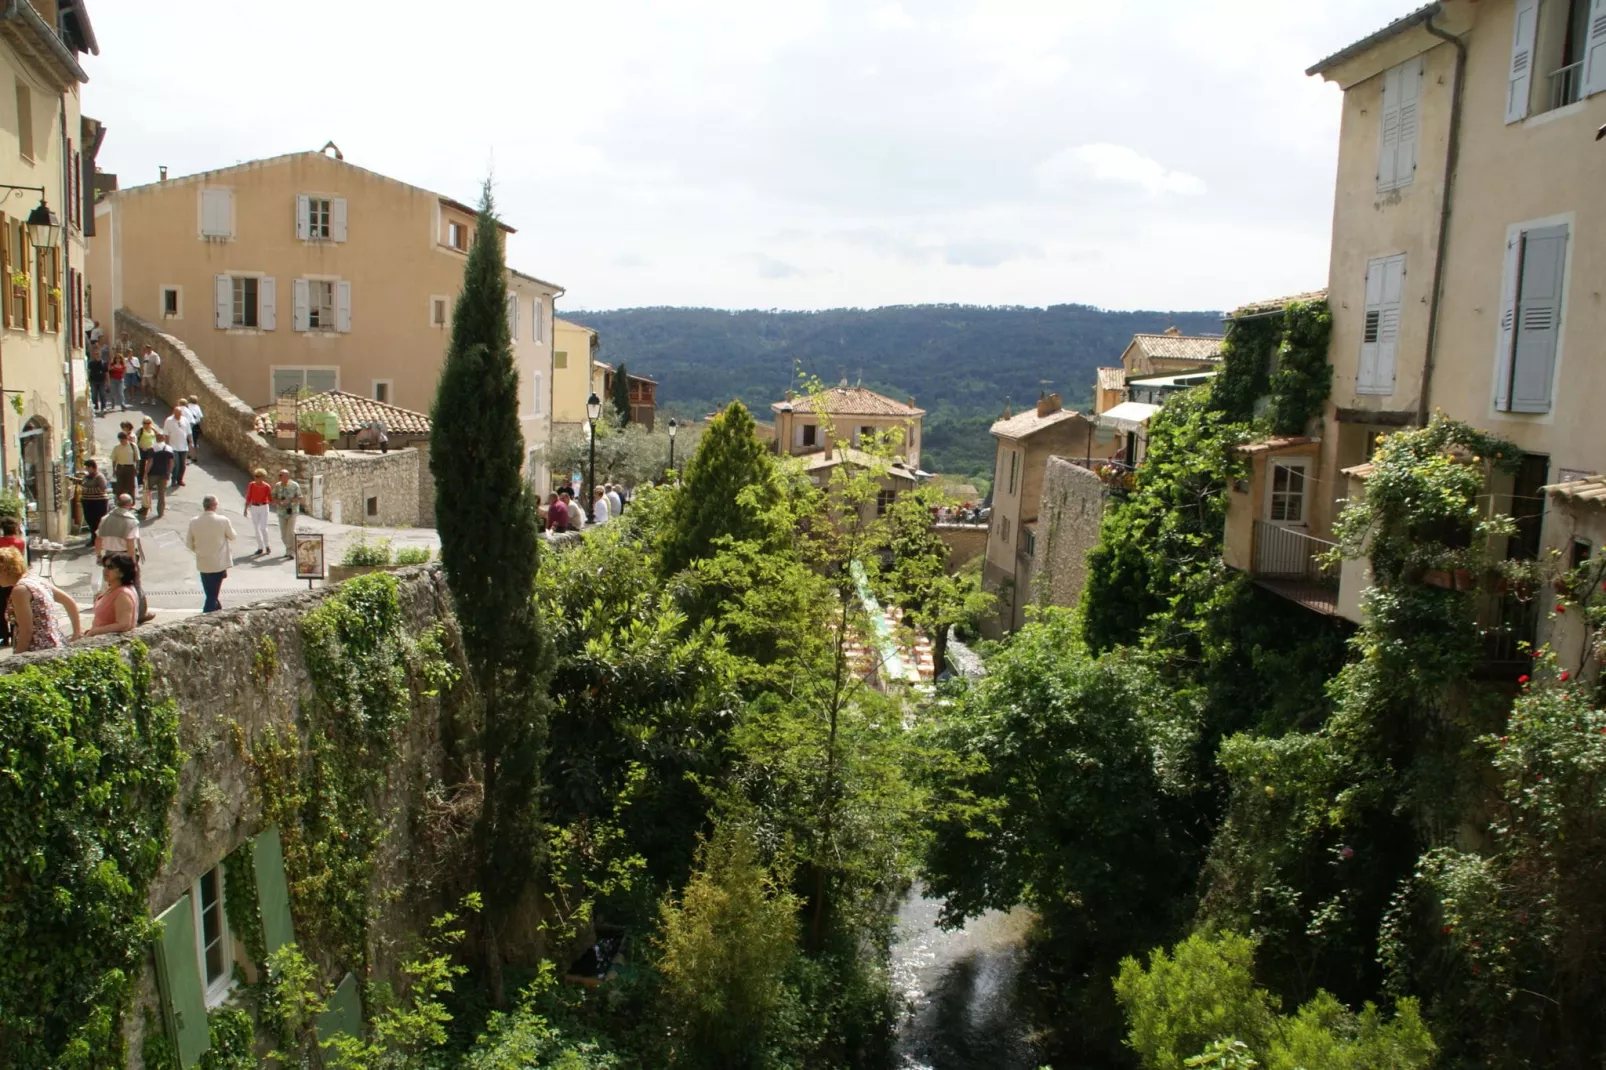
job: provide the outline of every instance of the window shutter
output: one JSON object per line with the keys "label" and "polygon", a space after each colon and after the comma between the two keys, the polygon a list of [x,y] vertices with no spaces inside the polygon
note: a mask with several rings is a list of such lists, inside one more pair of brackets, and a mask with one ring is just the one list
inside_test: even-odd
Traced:
{"label": "window shutter", "polygon": [[534,405],[534,415],[538,417],[543,414],[543,373],[538,371],[533,373]]}
{"label": "window shutter", "polygon": [[11,295],[9,277],[14,269],[12,265],[11,219],[0,213],[0,261],[3,265],[4,280],[0,280],[0,311],[3,311],[3,324],[7,327],[12,326],[14,301]]}
{"label": "window shutter", "polygon": [[510,291],[505,298],[507,323],[511,341],[516,341],[518,337],[518,299],[516,294]]}
{"label": "window shutter", "polygon": [[330,231],[332,240],[336,242],[345,242],[347,238],[347,200],[343,198],[332,198],[331,203]]}
{"label": "window shutter", "polygon": [[264,276],[258,280],[259,315],[258,320],[260,328],[264,330],[276,330],[276,278]]}
{"label": "window shutter", "polygon": [[1394,67],[1384,72],[1381,117],[1381,138],[1377,176],[1377,183],[1379,190],[1393,189],[1397,183],[1400,115],[1400,86],[1402,67]]}
{"label": "window shutter", "polygon": [[216,325],[218,329],[227,329],[231,327],[233,318],[233,288],[230,276],[220,274],[215,277],[215,311]]}
{"label": "window shutter", "polygon": [[293,303],[293,330],[303,332],[308,330],[310,318],[309,311],[310,302],[309,281],[304,278],[296,278],[294,282]]}
{"label": "window shutter", "polygon": [[1508,74],[1508,92],[1505,120],[1508,124],[1524,119],[1528,114],[1539,0],[1517,0],[1514,25],[1511,59]]}
{"label": "window shutter", "polygon": [[201,193],[202,197],[202,232],[205,237],[229,237],[232,233],[232,192],[225,189],[203,189]]}
{"label": "window shutter", "polygon": [[349,281],[341,280],[336,283],[336,299],[337,329],[341,332],[351,332],[351,285]]}
{"label": "window shutter", "polygon": [[1399,66],[1398,95],[1398,133],[1396,150],[1395,187],[1408,186],[1413,180],[1417,162],[1417,148],[1419,128],[1419,102],[1423,73],[1423,59],[1419,56]]}
{"label": "window shutter", "polygon": [[1526,233],[1522,251],[1520,281],[1516,303],[1515,338],[1510,393],[1510,412],[1547,413],[1551,406],[1552,384],[1558,340],[1563,291],[1567,227],[1540,228]]}
{"label": "window shutter", "polygon": [[277,826],[271,826],[253,839],[252,848],[259,910],[263,928],[265,950],[269,954],[294,941],[294,935],[280,834]]}
{"label": "window shutter", "polygon": [[1393,394],[1396,376],[1398,334],[1402,309],[1405,258],[1402,254],[1381,261],[1381,295],[1376,343],[1377,347],[1374,388],[1376,393],[1386,395]]}
{"label": "window shutter", "polygon": [[538,297],[532,305],[532,339],[539,344],[543,339],[543,326],[544,316],[541,301]]}
{"label": "window shutter", "polygon": [[305,241],[311,238],[310,214],[310,197],[306,195],[296,195],[296,229],[297,239]]}
{"label": "window shutter", "polygon": [[353,973],[347,972],[332,995],[324,1012],[318,1015],[316,1022],[318,1038],[321,1044],[337,1033],[344,1033],[355,1038],[362,1038],[362,1025],[361,1006]]}
{"label": "window shutter", "polygon": [[157,919],[162,928],[155,947],[157,969],[163,1015],[170,1038],[174,1040],[182,1067],[195,1066],[209,1047],[209,1030],[195,939],[195,924],[190,897],[187,893]]}
{"label": "window shutter", "polygon": [[1606,0],[1592,0],[1590,9],[1586,42],[1584,46],[1583,95],[1587,96],[1606,91]]}
{"label": "window shutter", "polygon": [[1498,347],[1495,373],[1496,389],[1496,409],[1503,411],[1510,411],[1510,386],[1513,349],[1517,282],[1525,236],[1520,234],[1507,244],[1503,264]]}

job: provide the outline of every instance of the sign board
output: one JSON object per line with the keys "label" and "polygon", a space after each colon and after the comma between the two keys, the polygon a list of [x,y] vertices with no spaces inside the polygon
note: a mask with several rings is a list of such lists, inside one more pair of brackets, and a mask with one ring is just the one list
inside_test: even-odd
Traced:
{"label": "sign board", "polygon": [[323,533],[297,532],[295,536],[295,578],[309,580],[325,578],[325,558],[324,537]]}
{"label": "sign board", "polygon": [[275,408],[275,424],[276,432],[282,437],[295,437],[298,429],[298,399],[294,393],[279,396]]}

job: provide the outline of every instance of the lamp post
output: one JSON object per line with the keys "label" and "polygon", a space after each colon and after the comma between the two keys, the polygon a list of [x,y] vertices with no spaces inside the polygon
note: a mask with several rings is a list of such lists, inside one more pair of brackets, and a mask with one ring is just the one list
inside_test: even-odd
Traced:
{"label": "lamp post", "polygon": [[[43,187],[18,186],[0,183],[0,189],[9,190],[5,197],[32,192],[39,193],[41,200],[26,220],[30,243],[36,251],[55,248],[60,240],[60,222],[48,208]],[[0,487],[8,484],[6,449],[8,442],[4,416],[4,403],[0,401]],[[76,468],[76,411],[70,382],[68,400],[69,422],[67,433],[74,452]],[[6,393],[3,389],[3,361],[0,361],[0,399]],[[5,299],[10,301],[10,280],[5,280]],[[9,393],[22,397],[21,392],[13,391]]]}
{"label": "lamp post", "polygon": [[673,417],[668,421],[669,456],[668,469],[674,471],[674,458],[675,442],[677,431],[677,422]]}
{"label": "lamp post", "polygon": [[591,517],[590,511],[595,499],[595,428],[601,413],[601,401],[596,393],[592,391],[587,400],[586,407],[588,416],[589,446],[589,460],[588,487],[586,500],[582,504],[582,509],[586,511],[587,518]]}

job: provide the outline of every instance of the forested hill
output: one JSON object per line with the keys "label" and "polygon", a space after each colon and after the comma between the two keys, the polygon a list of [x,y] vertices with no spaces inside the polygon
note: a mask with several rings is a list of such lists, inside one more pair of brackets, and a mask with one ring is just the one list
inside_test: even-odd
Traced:
{"label": "forested hill", "polygon": [[1034,400],[1043,388],[1060,391],[1067,405],[1082,406],[1090,399],[1096,366],[1114,364],[1134,333],[1159,331],[1174,324],[1187,334],[1221,333],[1219,312],[1110,311],[1068,303],[1049,307],[930,305],[796,312],[657,307],[560,314],[601,332],[602,359],[659,380],[659,403],[672,414],[699,416],[732,399],[741,398],[762,420],[801,370],[832,384],[845,377],[900,399],[912,396],[929,412],[925,427],[923,466],[933,471],[990,475],[994,448],[986,430],[1010,397],[1017,408]]}

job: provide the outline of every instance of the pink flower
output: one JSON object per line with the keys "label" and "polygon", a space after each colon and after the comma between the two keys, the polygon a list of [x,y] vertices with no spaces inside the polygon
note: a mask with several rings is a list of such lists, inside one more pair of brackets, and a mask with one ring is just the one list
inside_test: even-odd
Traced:
{"label": "pink flower", "polygon": [[1353,858],[1355,852],[1352,847],[1345,846],[1340,850],[1340,855],[1343,860],[1347,861]]}

